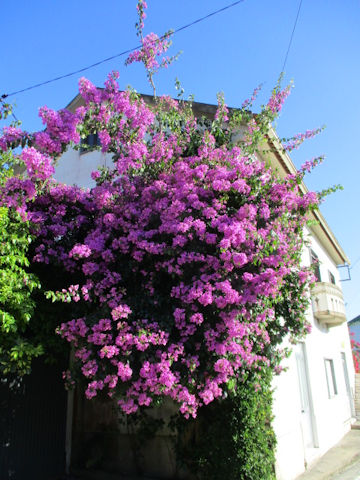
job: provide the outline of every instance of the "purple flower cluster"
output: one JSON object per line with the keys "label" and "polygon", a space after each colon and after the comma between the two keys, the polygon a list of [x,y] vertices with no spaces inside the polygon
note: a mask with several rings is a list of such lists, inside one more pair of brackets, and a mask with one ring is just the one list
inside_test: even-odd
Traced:
{"label": "purple flower cluster", "polygon": [[276,115],[277,114],[281,111],[283,105],[286,99],[289,95],[291,86],[289,85],[288,87],[282,90],[278,87],[275,88],[268,102],[267,107],[270,111],[271,112]]}
{"label": "purple flower cluster", "polygon": [[316,128],[311,130],[307,130],[307,131],[303,133],[297,134],[289,139],[287,139],[283,140],[283,145],[285,150],[289,151],[289,152],[295,149],[298,149],[303,142],[308,139],[312,138],[317,135],[324,130],[324,127],[319,127],[321,128]]}
{"label": "purple flower cluster", "polygon": [[[179,54],[172,57],[162,56],[169,48],[172,43],[170,39],[173,32],[171,30],[167,32],[160,37],[155,33],[151,33],[145,36],[143,35],[144,21],[146,17],[145,9],[147,8],[147,3],[143,0],[138,0],[137,5],[138,19],[139,19],[136,25],[137,34],[141,42],[141,48],[130,53],[124,64],[129,65],[135,62],[143,63],[147,73],[147,77],[154,91],[154,97],[155,95],[155,86],[153,80],[154,73],[157,73],[160,68],[167,68],[176,59]],[[157,57],[162,57],[161,60]]]}
{"label": "purple flower cluster", "polygon": [[139,62],[144,63],[146,67],[155,73],[161,66],[166,66],[168,63],[166,57],[163,57],[159,64],[157,58],[167,51],[171,44],[170,39],[169,41],[170,33],[169,33],[161,38],[160,39],[156,33],[150,33],[142,39],[142,48],[131,53],[130,54],[126,61],[126,64],[129,65],[135,62]]}
{"label": "purple flower cluster", "polygon": [[21,154],[21,158],[25,165],[26,166],[27,174],[30,179],[45,180],[53,176],[55,170],[53,164],[52,158],[44,154],[32,147],[23,149]]}
{"label": "purple flower cluster", "polygon": [[4,127],[3,130],[3,134],[0,138],[0,151],[6,151],[11,145],[12,144],[17,142],[23,139],[27,134],[17,127],[10,126],[8,127]]}

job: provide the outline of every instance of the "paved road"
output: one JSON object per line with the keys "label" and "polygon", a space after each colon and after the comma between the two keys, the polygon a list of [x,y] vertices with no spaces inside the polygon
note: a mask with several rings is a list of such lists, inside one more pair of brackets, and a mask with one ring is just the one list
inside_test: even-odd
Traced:
{"label": "paved road", "polygon": [[331,476],[331,480],[360,480],[360,460],[350,466],[344,471],[332,477]]}

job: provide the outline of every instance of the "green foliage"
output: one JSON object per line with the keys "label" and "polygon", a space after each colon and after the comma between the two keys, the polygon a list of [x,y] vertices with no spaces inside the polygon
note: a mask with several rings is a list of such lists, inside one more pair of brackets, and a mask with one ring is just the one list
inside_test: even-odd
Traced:
{"label": "green foliage", "polygon": [[[33,299],[33,292],[41,286],[36,276],[29,272],[28,250],[32,239],[30,234],[28,222],[23,221],[20,215],[15,210],[1,207],[0,212],[0,374],[5,375],[11,373],[22,375],[30,372],[32,358],[43,354],[43,347],[39,342],[30,340],[26,335],[35,307],[35,303]],[[14,175],[14,171],[19,168],[19,162],[10,150],[0,153],[0,186],[4,184],[6,180]],[[11,104],[2,104],[0,118],[6,118],[11,112]],[[15,127],[19,122],[11,124]]]}
{"label": "green foliage", "polygon": [[324,189],[317,193],[318,195],[319,201],[323,201],[324,198],[330,194],[335,193],[335,192],[344,190],[343,186],[339,184],[337,184],[325,189]]}
{"label": "green foliage", "polygon": [[28,224],[21,219],[20,215],[5,208],[0,208],[0,338],[0,372],[5,374],[11,372],[22,374],[29,372],[32,358],[40,355],[43,351],[42,346],[27,339],[24,335],[34,311],[35,305],[32,295],[33,291],[41,286],[34,275],[28,272],[29,261],[27,257],[27,253],[31,240],[29,233]]}
{"label": "green foliage", "polygon": [[271,426],[272,416],[272,399],[271,382],[272,374],[269,370],[263,370],[261,378],[249,377],[243,383],[239,384],[234,392],[225,399],[218,402],[214,402],[204,408],[200,409],[197,419],[186,420],[179,418],[174,422],[178,433],[175,449],[180,467],[184,467],[194,474],[196,479],[217,480],[275,480],[275,450],[276,442],[275,435]]}

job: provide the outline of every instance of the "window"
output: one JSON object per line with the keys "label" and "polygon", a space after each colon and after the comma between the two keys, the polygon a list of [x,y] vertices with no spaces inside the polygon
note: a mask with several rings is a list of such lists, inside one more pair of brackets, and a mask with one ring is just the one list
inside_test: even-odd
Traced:
{"label": "window", "polygon": [[314,274],[317,282],[321,282],[320,270],[320,266],[318,257],[314,251],[312,250],[310,250],[310,260],[314,270]]}
{"label": "window", "polygon": [[100,145],[100,141],[99,137],[97,133],[96,133],[88,135],[86,138],[82,138],[80,144],[80,153],[85,153],[93,150],[98,146]]}
{"label": "window", "polygon": [[333,398],[338,393],[337,390],[336,380],[335,376],[334,363],[332,359],[325,359],[325,368],[327,384],[328,392],[328,396],[329,398]]}
{"label": "window", "polygon": [[336,284],[335,277],[330,271],[328,271],[329,277],[329,282],[335,285]]}

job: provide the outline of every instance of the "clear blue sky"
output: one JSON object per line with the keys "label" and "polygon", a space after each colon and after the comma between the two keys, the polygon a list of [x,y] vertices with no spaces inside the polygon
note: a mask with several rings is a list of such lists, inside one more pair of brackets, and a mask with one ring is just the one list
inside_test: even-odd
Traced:
{"label": "clear blue sky", "polygon": [[[319,190],[340,182],[345,189],[327,198],[322,210],[332,229],[354,266],[351,270],[352,281],[343,283],[348,319],[360,314],[360,196],[359,183],[360,171],[359,152],[360,124],[359,120],[360,104],[360,4],[358,0],[303,0],[302,7],[285,71],[285,83],[293,79],[295,86],[276,127],[281,138],[325,124],[327,128],[320,136],[307,142],[292,158],[297,166],[316,155],[326,154],[327,160],[306,180],[310,189]],[[238,107],[259,83],[264,83],[261,101],[265,102],[280,73],[299,5],[299,0],[245,0],[240,4],[174,36],[173,54],[180,50],[184,51],[175,66],[158,74],[157,85],[159,93],[174,95],[174,79],[179,76],[187,95],[194,94],[197,101],[216,104],[216,93],[222,90],[229,105]],[[3,40],[0,55],[1,68],[0,93],[9,93],[83,67],[137,45],[134,27],[136,19],[136,0],[68,0],[34,1],[19,0],[15,2],[3,2],[1,11]],[[148,0],[149,6],[145,34],[153,31],[160,34],[171,28],[175,29],[226,5],[233,0]],[[56,109],[66,106],[76,94],[79,74],[70,78],[9,98],[17,104],[16,113],[27,130],[41,129],[37,116],[37,109],[43,105]],[[84,75],[100,87],[110,69],[119,69],[122,89],[130,84],[140,92],[151,93],[141,66],[124,67],[124,56],[88,71]]]}

